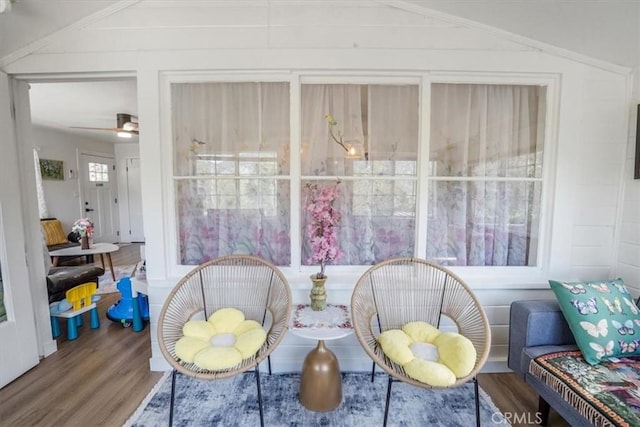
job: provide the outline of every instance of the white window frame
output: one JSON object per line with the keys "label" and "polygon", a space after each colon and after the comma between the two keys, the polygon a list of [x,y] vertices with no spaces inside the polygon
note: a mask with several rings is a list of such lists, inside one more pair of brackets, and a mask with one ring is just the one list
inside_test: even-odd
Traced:
{"label": "white window frame", "polygon": [[[459,274],[466,280],[472,280],[476,284],[481,284],[486,287],[502,288],[506,285],[522,282],[527,283],[544,281],[549,267],[551,248],[551,228],[553,212],[552,198],[555,185],[556,158],[557,144],[556,139],[558,124],[560,78],[559,74],[543,73],[511,73],[434,72],[424,75],[423,86],[424,92],[422,101],[424,106],[422,119],[424,123],[430,126],[431,107],[431,85],[435,83],[484,84],[536,86],[544,86],[546,90],[543,166],[541,181],[542,187],[540,214],[540,221],[538,230],[537,264],[533,266],[457,266],[448,268]],[[424,245],[418,252],[422,256],[426,256],[426,215],[418,215],[422,220],[420,224],[422,234],[417,242]],[[428,141],[421,140],[425,155],[419,159],[422,164],[428,163],[430,127],[420,135]],[[420,175],[419,183],[428,186],[429,176]],[[428,213],[427,199],[422,207]],[[483,176],[478,179],[487,180]],[[444,177],[437,180],[446,180]],[[424,175],[429,172],[424,170]]]}
{"label": "white window frame", "polygon": [[[171,264],[168,273],[179,278],[194,267],[178,264],[179,253],[176,221],[175,182],[173,163],[173,133],[171,127],[170,88],[173,83],[236,82],[284,82],[290,85],[290,164],[289,172],[291,203],[290,216],[291,267],[279,267],[292,283],[308,283],[308,276],[317,270],[318,266],[303,266],[301,260],[301,220],[300,216],[301,192],[301,183],[306,180],[334,180],[333,176],[301,176],[301,162],[299,154],[301,145],[301,88],[303,84],[417,84],[419,88],[419,138],[417,180],[415,255],[422,258],[426,257],[428,197],[419,197],[423,193],[428,195],[429,171],[429,156],[431,104],[431,84],[439,83],[518,85],[546,86],[546,114],[545,121],[541,205],[536,266],[463,266],[447,267],[466,280],[471,280],[487,289],[494,288],[499,289],[507,285],[537,283],[543,280],[549,267],[551,252],[551,228],[553,212],[553,198],[555,185],[557,140],[560,87],[560,75],[552,73],[427,72],[414,73],[380,72],[354,72],[350,73],[293,71],[289,73],[267,72],[239,73],[193,72],[161,72],[161,121],[163,125],[162,152],[171,154],[163,157],[163,168],[166,177],[164,188],[167,247],[165,255]],[[327,273],[337,282],[336,289],[351,289],[358,277],[371,266],[329,266]]]}

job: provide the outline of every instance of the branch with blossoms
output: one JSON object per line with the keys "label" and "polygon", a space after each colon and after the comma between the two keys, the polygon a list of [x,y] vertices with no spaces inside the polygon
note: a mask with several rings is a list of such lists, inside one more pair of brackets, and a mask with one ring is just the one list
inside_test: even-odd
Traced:
{"label": "branch with blossoms", "polygon": [[311,264],[320,263],[320,272],[316,274],[316,278],[325,278],[325,268],[327,263],[337,261],[344,255],[337,243],[337,228],[342,215],[340,211],[334,207],[334,202],[339,195],[338,187],[340,180],[335,183],[330,185],[320,186],[316,184],[307,183],[305,187],[306,205],[306,209],[311,215],[311,221],[306,228],[307,236],[310,242],[312,256],[306,261]]}
{"label": "branch with blossoms", "polygon": [[329,126],[329,131],[331,138],[347,152],[349,152],[349,150],[343,141],[343,136],[341,132],[337,127],[337,122],[335,118],[334,118],[332,114],[326,114],[325,119]]}

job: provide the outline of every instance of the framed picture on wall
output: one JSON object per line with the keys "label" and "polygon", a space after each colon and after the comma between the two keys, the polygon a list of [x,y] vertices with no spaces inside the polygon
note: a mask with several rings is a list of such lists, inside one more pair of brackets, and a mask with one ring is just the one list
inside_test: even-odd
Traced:
{"label": "framed picture on wall", "polygon": [[64,161],[60,160],[40,159],[40,165],[41,175],[43,180],[64,180]]}

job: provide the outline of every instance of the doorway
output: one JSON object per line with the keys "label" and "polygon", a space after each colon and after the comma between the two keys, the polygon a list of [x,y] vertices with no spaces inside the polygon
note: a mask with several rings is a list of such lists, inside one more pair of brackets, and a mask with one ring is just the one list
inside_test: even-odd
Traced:
{"label": "doorway", "polygon": [[[28,81],[31,118],[30,146],[38,149],[39,158],[55,160],[62,163],[64,169],[60,179],[43,181],[45,199],[49,217],[56,217],[62,222],[65,234],[70,233],[73,223],[79,218],[89,216],[99,224],[94,237],[95,241],[120,242],[119,206],[121,202],[119,194],[122,190],[120,177],[113,169],[126,156],[120,157],[118,147],[124,145],[137,153],[138,141],[137,132],[130,135],[129,139],[119,138],[114,128],[118,126],[117,114],[126,113],[132,116],[137,116],[137,86],[135,76],[88,76],[80,78],[76,75],[62,81],[59,76],[38,78]],[[30,311],[48,322],[48,306],[42,311],[42,305],[33,305]],[[38,327],[38,343],[53,342],[51,334]],[[100,180],[89,181],[90,162],[95,173],[99,164]],[[33,227],[40,230],[36,212]],[[47,356],[57,349],[43,354]],[[42,255],[41,245],[37,248]]]}

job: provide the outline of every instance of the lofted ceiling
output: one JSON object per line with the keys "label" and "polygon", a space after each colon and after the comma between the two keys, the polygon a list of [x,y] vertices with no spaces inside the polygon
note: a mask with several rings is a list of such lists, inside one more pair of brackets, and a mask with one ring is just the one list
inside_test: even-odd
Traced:
{"label": "lofted ceiling", "polygon": [[[398,7],[419,13],[427,8],[440,13],[453,15],[605,61],[638,70],[640,66],[640,0],[595,1],[591,0],[522,0],[516,1],[494,0],[370,0],[393,7]],[[111,132],[70,129],[70,126],[103,127],[115,127],[117,113],[137,114],[136,89],[135,78],[100,82],[56,83],[34,83],[31,90],[32,120],[35,125],[50,127],[107,142],[124,142]],[[140,2],[140,0],[13,0],[11,9],[0,14],[0,68],[39,47],[49,36],[83,22],[99,19]],[[284,0],[254,0],[266,4],[282,2]],[[312,2],[317,0],[296,0],[300,3]],[[183,2],[186,7],[195,0]],[[355,4],[362,0],[351,0]],[[137,142],[137,136],[130,141]]]}

